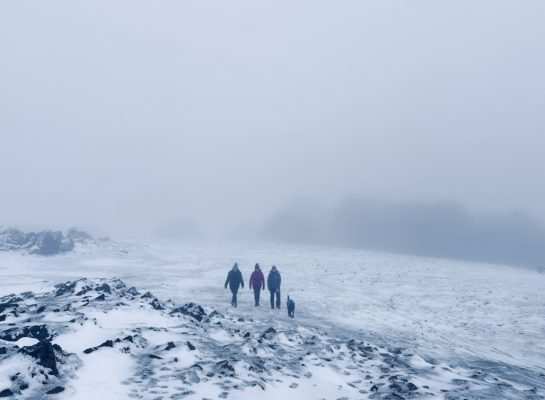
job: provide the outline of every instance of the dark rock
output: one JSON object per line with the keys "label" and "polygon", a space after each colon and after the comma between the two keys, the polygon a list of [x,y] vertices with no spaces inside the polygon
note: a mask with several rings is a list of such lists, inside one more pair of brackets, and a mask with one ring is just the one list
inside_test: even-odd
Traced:
{"label": "dark rock", "polygon": [[261,336],[262,339],[266,339],[269,340],[273,338],[276,334],[277,332],[273,327],[269,327]]}
{"label": "dark rock", "polygon": [[76,296],[80,296],[87,293],[88,292],[92,290],[92,288],[91,287],[86,285],[86,286],[83,287],[80,291],[76,293]]}
{"label": "dark rock", "polygon": [[19,386],[19,388],[21,391],[24,390],[28,389],[29,385],[28,384],[23,382],[23,384],[22,382]]}
{"label": "dark rock", "polygon": [[0,227],[0,251],[10,251],[23,249],[27,245],[29,240],[28,235],[17,229],[16,228]]}
{"label": "dark rock", "polygon": [[36,325],[34,326],[29,326],[22,328],[11,328],[0,333],[0,339],[8,341],[16,341],[24,337],[28,337],[36,339],[40,341],[50,338],[50,335],[45,325]]}
{"label": "dark rock", "polygon": [[378,389],[377,385],[373,385],[370,390],[373,392],[378,392],[379,388]]}
{"label": "dark rock", "polygon": [[407,389],[411,391],[415,391],[419,388],[416,385],[410,382],[407,385]]}
{"label": "dark rock", "polygon": [[59,386],[57,386],[52,389],[46,392],[46,394],[56,394],[64,391],[65,389],[66,388]]}
{"label": "dark rock", "polygon": [[154,296],[148,291],[143,295],[140,297],[144,299],[149,298],[153,298]]}
{"label": "dark rock", "polygon": [[31,235],[30,238],[29,243],[31,243],[30,250],[30,254],[47,255],[52,255],[73,250],[74,245],[73,241],[63,236],[61,232],[57,231],[51,231],[47,230]]}
{"label": "dark rock", "polygon": [[14,304],[15,306],[19,306],[15,303],[17,303],[23,300],[23,298],[21,297],[16,296],[14,297],[13,297],[7,301],[7,303],[12,304]]}
{"label": "dark rock", "polygon": [[152,354],[148,354],[148,357],[154,359],[162,359],[162,357]]}
{"label": "dark rock", "polygon": [[102,347],[113,347],[113,342],[112,340],[108,340],[104,342],[98,346],[99,348]]}
{"label": "dark rock", "polygon": [[178,313],[180,313],[184,315],[189,316],[200,322],[204,321],[208,318],[204,310],[201,306],[194,303],[189,303],[177,308],[176,308],[169,313],[172,315]]}
{"label": "dark rock", "polygon": [[18,304],[10,302],[5,302],[7,303],[0,303],[0,312],[4,312],[7,308],[14,308],[18,307]]}
{"label": "dark rock", "polygon": [[245,338],[249,338],[251,336],[250,332],[246,332],[243,336]]}
{"label": "dark rock", "polygon": [[187,341],[186,346],[187,344],[188,349],[191,351],[195,350],[196,348],[191,342]]}
{"label": "dark rock", "polygon": [[402,389],[400,385],[396,383],[394,383],[389,386],[390,388],[391,389],[395,391],[402,391]]}
{"label": "dark rock", "polygon": [[226,376],[232,377],[235,376],[235,370],[233,366],[226,360],[221,361],[216,363],[216,368],[219,374]]}
{"label": "dark rock", "polygon": [[26,354],[36,359],[38,364],[46,368],[50,368],[53,375],[58,375],[58,373],[56,361],[55,350],[62,352],[62,349],[57,345],[53,345],[48,341],[41,341],[35,345],[24,347],[18,351],[21,353]]}
{"label": "dark rock", "polygon": [[39,307],[36,311],[37,314],[42,313],[44,310],[45,312],[46,307],[44,306],[40,306],[42,307]]}
{"label": "dark rock", "polygon": [[6,316],[5,314],[1,314],[0,317],[0,322],[2,322],[6,320]]}
{"label": "dark rock", "polygon": [[94,300],[97,301],[104,301],[105,299],[105,295],[103,292],[102,294],[95,298]]}
{"label": "dark rock", "polygon": [[125,283],[120,279],[116,278],[115,278],[111,280],[110,281],[110,282],[114,289],[118,289],[118,290],[122,289],[126,287]]}
{"label": "dark rock", "polygon": [[71,293],[73,292],[76,285],[76,282],[65,282],[67,283],[63,283],[58,286],[58,289],[55,294],[56,297],[69,293]]}
{"label": "dark rock", "polygon": [[7,348],[5,347],[0,347],[0,355],[8,353],[7,352]]}
{"label": "dark rock", "polygon": [[176,347],[176,345],[172,342],[168,342],[166,347],[165,348],[166,351],[172,350],[171,349]]}
{"label": "dark rock", "polygon": [[98,286],[95,290],[97,291],[101,291],[105,292],[109,294],[111,294],[111,290],[110,286],[106,283],[101,284],[103,285]]}
{"label": "dark rock", "polygon": [[220,313],[217,311],[215,310],[211,312],[208,316],[209,318],[213,318],[215,317],[220,318],[224,318],[224,316]]}
{"label": "dark rock", "polygon": [[[111,340],[107,340],[98,346],[91,348],[85,349],[84,352],[85,354],[89,354],[97,350],[102,347],[108,347],[112,348],[114,344],[115,343]],[[118,340],[116,340],[116,343],[118,343]]]}
{"label": "dark rock", "polygon": [[9,397],[14,395],[14,393],[9,389],[5,389],[1,391],[0,392],[0,397]]}
{"label": "dark rock", "polygon": [[400,395],[396,393],[392,393],[383,398],[385,399],[383,400],[405,400],[405,398]]}
{"label": "dark rock", "polygon": [[164,310],[165,308],[161,305],[160,301],[156,298],[154,298],[150,304],[156,310]]}
{"label": "dark rock", "polygon": [[136,288],[135,287],[131,287],[127,292],[132,295],[135,296],[139,295],[140,294]]}

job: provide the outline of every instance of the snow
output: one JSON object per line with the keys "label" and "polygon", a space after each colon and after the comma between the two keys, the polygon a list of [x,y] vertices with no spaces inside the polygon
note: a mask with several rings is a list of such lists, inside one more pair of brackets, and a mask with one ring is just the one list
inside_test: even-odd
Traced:
{"label": "snow", "polygon": [[13,343],[16,345],[20,347],[32,346],[39,342],[38,340],[33,338],[27,337],[23,337]]}
{"label": "snow", "polygon": [[[422,372],[412,380],[418,386],[428,386],[431,392],[455,388],[458,382],[468,380],[467,370],[485,370],[497,372],[503,367],[520,368],[533,377],[545,376],[545,275],[529,269],[353,250],[251,243],[188,245],[171,242],[140,243],[136,242],[111,243],[90,248],[79,246],[71,253],[53,257],[46,257],[0,252],[0,296],[30,290],[36,292],[50,290],[54,284],[80,278],[119,278],[142,293],[149,290],[163,302],[170,298],[176,304],[194,302],[232,316],[270,326],[279,323],[306,337],[317,327],[332,336],[339,335],[357,338],[387,348],[409,349],[407,363],[413,370]],[[153,348],[174,340],[185,328],[165,314],[149,308],[140,309],[119,307],[111,310],[91,309],[85,314],[90,318],[53,338],[64,350],[81,356],[82,352],[132,329],[142,329],[142,336]],[[131,386],[122,382],[134,374],[135,363],[114,348],[101,348],[87,356],[60,398],[128,398]],[[241,389],[234,398],[295,398],[302,399],[363,397],[354,387],[346,385],[347,379],[343,372],[317,358],[308,366],[313,378],[272,383],[264,391],[258,386]],[[270,310],[268,290],[262,293],[261,307],[253,307],[253,293],[246,288],[240,291],[237,310],[230,307],[230,292],[222,287],[226,274],[234,262],[238,262],[246,282],[257,261],[267,275],[271,265],[277,265],[282,276],[282,306],[288,293],[297,303],[294,320],[289,319],[285,309]],[[219,346],[241,346],[241,351],[249,354],[251,349],[222,329],[211,329],[202,333],[202,339]],[[217,398],[223,390],[202,380],[193,386],[186,398]],[[188,368],[200,359],[200,353],[178,345],[169,356],[180,358],[180,367]],[[287,349],[297,346],[285,332],[280,332],[274,340]],[[43,314],[44,322],[63,322],[68,317],[48,311]],[[522,391],[534,388],[536,380],[508,382]],[[275,358],[275,352],[260,347],[255,354],[265,358]],[[35,339],[23,338],[20,347],[34,344]],[[10,365],[1,364],[0,377],[5,377]],[[10,315],[1,325],[23,320]],[[482,381],[468,379],[475,387],[486,387]],[[147,330],[150,325],[163,329]]]}
{"label": "snow", "polygon": [[60,335],[55,338],[54,343],[58,344],[67,351],[75,353],[81,353],[86,349],[97,345],[111,338],[110,332],[106,331],[93,322],[86,321],[76,329]]}
{"label": "snow", "polygon": [[83,400],[106,399],[121,399],[129,397],[129,386],[123,384],[124,379],[132,374],[134,366],[129,357],[124,357],[122,353],[112,348],[103,348],[86,356],[84,365],[79,369],[75,378],[71,383],[70,388],[66,391],[58,398],[67,399],[79,399]]}

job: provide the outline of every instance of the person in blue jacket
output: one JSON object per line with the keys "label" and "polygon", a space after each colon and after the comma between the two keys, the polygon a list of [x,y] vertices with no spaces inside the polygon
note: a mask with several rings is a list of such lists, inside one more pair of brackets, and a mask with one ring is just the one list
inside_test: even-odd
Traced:
{"label": "person in blue jacket", "polygon": [[232,293],[232,299],[231,304],[233,307],[237,307],[237,293],[240,287],[244,288],[244,283],[242,275],[238,268],[238,264],[236,262],[232,268],[229,272],[226,279],[225,284],[225,289],[229,285],[230,289]]}
{"label": "person in blue jacket", "polygon": [[[270,293],[270,300],[271,308],[274,309],[275,307],[275,302],[277,308],[280,309],[280,296],[281,276],[276,267],[277,266],[272,266],[272,268],[268,275],[267,282],[267,286]],[[276,302],[274,301],[276,296]]]}

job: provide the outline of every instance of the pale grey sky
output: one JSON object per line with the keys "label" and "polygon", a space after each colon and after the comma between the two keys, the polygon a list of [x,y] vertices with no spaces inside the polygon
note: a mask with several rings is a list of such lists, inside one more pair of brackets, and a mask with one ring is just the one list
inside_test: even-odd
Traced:
{"label": "pale grey sky", "polygon": [[2,165],[0,224],[61,228],[72,225],[88,226],[104,232],[127,233],[150,229],[175,218],[189,217],[208,227],[232,227],[240,223],[258,223],[298,195],[333,203],[347,196],[360,195],[396,200],[457,200],[478,211],[524,210],[545,220],[545,1],[309,1],[201,1],[66,1],[2,1],[0,7],[0,157]]}

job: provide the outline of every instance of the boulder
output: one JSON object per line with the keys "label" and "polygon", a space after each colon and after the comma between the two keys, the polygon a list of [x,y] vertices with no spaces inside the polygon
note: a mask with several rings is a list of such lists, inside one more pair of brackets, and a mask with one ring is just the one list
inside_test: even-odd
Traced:
{"label": "boulder", "polygon": [[271,339],[275,336],[277,332],[276,331],[274,328],[270,327],[261,335],[261,338],[270,340]]}
{"label": "boulder", "polygon": [[46,230],[39,232],[33,232],[25,233],[15,228],[4,227],[0,227],[0,251],[12,251],[25,250],[32,254],[43,255],[53,255],[73,250],[74,246],[74,242],[70,237],[66,237],[59,231]]}
{"label": "boulder", "polygon": [[72,240],[65,238],[60,231],[54,231],[46,230],[32,235],[31,240],[33,244],[30,249],[30,254],[47,255],[52,255],[73,250],[74,244]]}
{"label": "boulder", "polygon": [[66,388],[59,386],[57,386],[52,389],[46,392],[46,394],[56,394],[64,391],[65,389]]}
{"label": "boulder", "polygon": [[165,309],[162,305],[160,301],[156,298],[154,298],[150,304],[155,310],[163,310]]}
{"label": "boulder", "polygon": [[189,316],[194,319],[200,322],[204,321],[208,319],[207,315],[204,310],[200,305],[193,303],[189,303],[174,309],[170,313],[171,315],[178,313]]}
{"label": "boulder", "polygon": [[20,353],[28,355],[36,359],[38,364],[46,368],[50,369],[52,374],[56,376],[58,372],[56,360],[55,351],[62,352],[61,346],[51,344],[51,341],[41,341],[35,345],[24,347],[19,350]]}
{"label": "boulder", "polygon": [[232,377],[235,376],[235,368],[226,360],[222,360],[224,361],[217,362],[216,365],[216,369],[217,371],[220,375]]}
{"label": "boulder", "polygon": [[24,337],[33,338],[42,341],[50,338],[50,333],[45,325],[35,325],[33,326],[27,326],[23,328],[14,328],[8,329],[0,333],[0,339],[7,341],[16,341]]}

